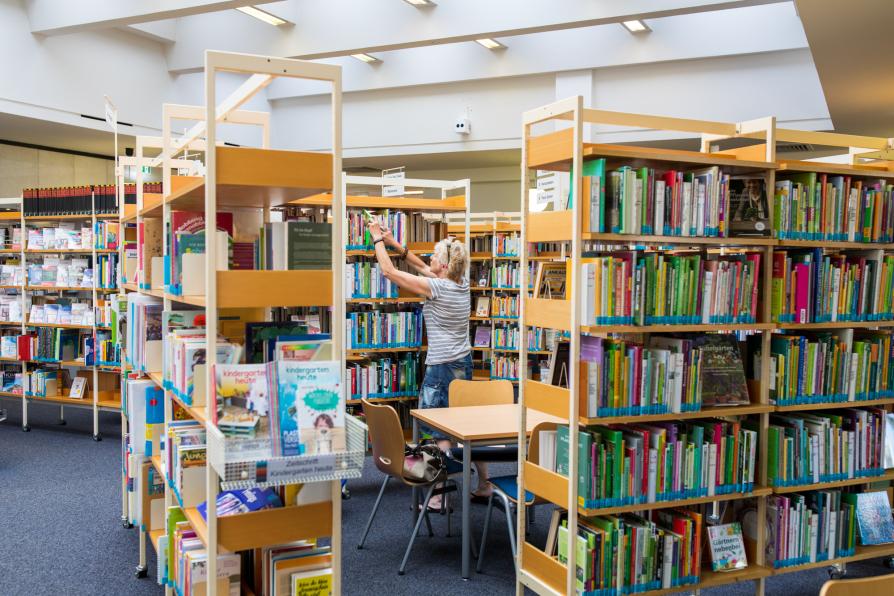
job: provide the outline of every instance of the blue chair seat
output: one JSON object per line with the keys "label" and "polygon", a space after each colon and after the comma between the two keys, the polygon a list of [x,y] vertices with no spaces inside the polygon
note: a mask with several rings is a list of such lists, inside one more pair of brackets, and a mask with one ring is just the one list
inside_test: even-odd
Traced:
{"label": "blue chair seat", "polygon": [[[495,446],[472,447],[471,452],[471,460],[481,462],[516,462],[518,458],[518,450],[517,445],[510,445],[505,447]],[[452,457],[461,462],[463,457],[463,448],[455,447],[451,449]]]}
{"label": "blue chair seat", "polygon": [[[499,476],[490,478],[489,481],[491,483],[508,496],[513,501],[518,502],[518,491],[517,476]],[[526,505],[532,505],[535,499],[535,495],[529,491],[525,491]]]}

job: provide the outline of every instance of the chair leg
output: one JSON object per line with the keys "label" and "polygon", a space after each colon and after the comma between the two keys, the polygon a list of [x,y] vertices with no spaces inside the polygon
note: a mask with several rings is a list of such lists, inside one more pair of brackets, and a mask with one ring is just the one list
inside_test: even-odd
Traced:
{"label": "chair leg", "polygon": [[429,535],[429,537],[433,537],[434,535],[429,513],[427,509],[423,512],[423,513],[428,531]]}
{"label": "chair leg", "polygon": [[516,567],[516,573],[518,572],[517,567],[517,561],[516,557],[517,553],[517,548],[515,539],[514,522],[513,524],[514,517],[511,504],[507,496],[502,493],[497,493],[497,494],[503,503],[510,543],[513,560],[513,562]]}
{"label": "chair leg", "polygon": [[486,544],[492,513],[494,495],[492,493],[489,498],[482,535],[481,544],[479,549],[476,567],[476,572],[480,574],[482,569]]}
{"label": "chair leg", "polygon": [[429,486],[429,487],[423,503],[423,515],[418,516],[400,567],[398,571],[399,575],[404,575],[409,556],[416,538],[418,534],[423,518],[427,518],[427,509],[434,490],[434,484]]}
{"label": "chair leg", "polygon": [[358,549],[362,549],[365,543],[365,541],[370,530],[372,523],[380,505],[385,489],[390,478],[390,476],[385,476],[373,508],[372,510],[361,539],[357,547]]}

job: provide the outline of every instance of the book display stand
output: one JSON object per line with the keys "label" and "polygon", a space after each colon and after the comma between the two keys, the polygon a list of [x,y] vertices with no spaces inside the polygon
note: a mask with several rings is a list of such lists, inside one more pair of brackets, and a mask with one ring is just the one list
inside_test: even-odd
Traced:
{"label": "book display stand", "polygon": [[[151,304],[165,321],[179,315],[191,325],[203,327],[204,363],[196,364],[188,393],[166,367],[154,368],[170,357],[160,351],[164,339],[140,335],[157,331],[141,319],[128,319],[126,386],[141,387],[163,397],[163,425],[153,424],[135,402],[130,409],[124,466],[127,479],[144,479],[125,511],[140,525],[141,550],[137,576],[145,576],[145,540],[158,550],[161,575],[168,595],[177,590],[174,565],[179,527],[189,527],[206,552],[205,577],[220,577],[217,563],[230,553],[251,553],[258,565],[268,548],[303,540],[329,542],[332,593],[341,594],[341,480],[360,477],[366,444],[366,426],[348,415],[345,421],[345,450],[322,455],[246,457],[235,451],[213,421],[217,414],[213,368],[226,345],[241,343],[246,322],[269,321],[271,310],[297,307],[320,309],[331,334],[331,358],[344,366],[343,236],[345,216],[341,172],[341,72],[340,67],[288,59],[207,51],[205,65],[206,106],[164,105],[162,139],[140,138],[133,165],[139,165],[135,210],[122,205],[121,220],[127,228],[124,290],[139,296],[128,303],[128,315],[138,311],[131,303]],[[228,269],[225,244],[209,240],[195,256],[188,251],[172,253],[167,232],[179,211],[218,215],[217,228],[223,213],[234,213],[233,241],[276,219],[275,210],[320,193],[330,193],[332,245],[320,248],[331,256],[328,268]],[[331,150],[324,152],[285,151],[269,148],[269,114],[241,109],[259,90],[279,77],[316,80],[331,88]],[[216,498],[220,491],[303,484],[301,491],[327,494],[310,502],[219,517]],[[177,490],[188,471],[171,469],[170,454],[157,449],[182,421],[195,420],[206,438],[198,461],[205,480],[190,487],[190,494]],[[261,148],[226,146],[217,142],[217,125],[223,122],[260,128]],[[163,192],[159,195],[142,192],[142,165],[162,169]],[[220,102],[216,98],[216,83],[221,72],[244,75],[244,83]],[[164,523],[152,518],[150,501],[164,499]],[[194,123],[182,137],[173,137],[174,121]],[[147,472],[163,481],[163,495],[149,494],[153,483]],[[213,596],[223,591],[221,580],[206,584],[206,593]],[[242,581],[241,593],[254,594],[261,584]],[[203,222],[201,232],[211,238],[215,227]],[[138,518],[132,503],[141,502]],[[176,266],[179,278],[169,272]],[[125,398],[138,400],[136,393]]]}
{"label": "book display stand", "polygon": [[[576,528],[595,519],[713,503],[709,518],[717,515],[717,503],[748,503],[757,519],[746,532],[748,567],[724,573],[711,571],[707,554],[688,577],[654,577],[635,585],[597,586],[593,594],[637,592],[660,594],[711,587],[741,581],[754,581],[757,593],[762,594],[766,578],[776,574],[894,554],[894,546],[857,546],[849,553],[818,554],[795,562],[772,560],[766,546],[776,540],[768,511],[777,495],[881,482],[888,486],[894,474],[879,467],[855,472],[826,481],[784,482],[770,475],[771,437],[780,424],[781,412],[866,406],[881,407],[890,404],[890,377],[854,401],[840,394],[802,404],[778,405],[785,395],[770,385],[781,365],[776,348],[780,334],[825,329],[868,328],[878,330],[881,342],[891,325],[881,301],[834,321],[785,321],[785,306],[795,303],[795,286],[776,283],[776,292],[794,296],[774,305],[774,252],[796,247],[825,250],[858,249],[892,250],[892,244],[780,237],[778,214],[783,206],[797,214],[798,205],[774,206],[774,188],[792,172],[813,172],[887,180],[894,174],[888,162],[861,163],[886,151],[886,139],[777,130],[773,117],[735,124],[659,117],[584,109],[582,97],[573,97],[523,114],[522,243],[564,242],[569,250],[565,300],[529,298],[520,305],[522,337],[529,326],[562,330],[569,337],[568,384],[562,387],[527,378],[520,385],[520,429],[525,427],[528,408],[567,419],[567,475],[554,472],[528,452],[525,433],[519,435],[519,486],[565,510],[568,531],[559,533],[558,557],[525,540],[519,545],[518,583],[540,594],[564,594],[576,591],[582,566]],[[588,415],[587,363],[580,352],[585,336],[630,342],[648,342],[653,334],[674,332],[742,334],[753,349],[746,364],[748,404],[691,408],[674,413],[652,413],[634,408],[607,415]],[[591,477],[579,454],[579,431],[590,425],[622,425],[655,428],[710,420],[752,428],[757,437],[755,478],[728,490],[672,494],[663,500],[634,495],[594,503],[580,493]],[[629,311],[615,309],[601,315],[598,288],[595,306],[584,301],[590,282],[580,276],[586,262],[626,251],[660,255],[699,254],[714,259],[747,251],[761,259],[755,288],[757,309],[704,322],[700,313],[663,318],[636,310],[655,303],[635,300]],[[656,172],[690,172],[715,167],[734,178],[761,180],[766,190],[765,206],[744,217],[733,200],[709,228],[710,216],[704,215],[705,229],[685,237],[646,216],[654,203],[629,205],[636,221],[649,224],[626,234],[612,228],[628,226],[606,207],[610,190],[597,187],[595,172],[601,162],[603,176],[609,171],[651,168]],[[584,142],[593,125],[695,133],[703,137],[703,152],[693,152]],[[865,149],[850,152],[867,155],[857,164],[776,161],[776,142],[795,141]],[[529,191],[536,171],[571,171],[569,202],[559,202],[552,211],[530,212]],[[842,234],[848,222],[832,218],[796,230]],[[878,210],[865,221],[873,238],[884,238],[884,220]],[[524,507],[518,513],[518,536],[526,536]],[[527,275],[528,254],[522,250],[521,275]],[[736,149],[720,150],[728,139],[739,139]],[[752,226],[761,219],[755,229],[743,233],[742,222]],[[527,359],[526,345],[520,344],[520,359]],[[698,207],[700,216],[708,213],[707,203]],[[741,148],[743,137],[756,144]]]}

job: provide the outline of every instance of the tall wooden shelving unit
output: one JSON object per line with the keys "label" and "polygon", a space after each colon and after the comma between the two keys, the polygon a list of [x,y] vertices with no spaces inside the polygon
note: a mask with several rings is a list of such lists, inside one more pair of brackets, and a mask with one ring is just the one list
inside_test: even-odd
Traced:
{"label": "tall wooden shelving unit", "polygon": [[[165,311],[188,305],[204,311],[207,333],[205,387],[215,387],[210,364],[214,363],[221,310],[255,314],[254,320],[264,320],[271,308],[313,306],[330,308],[333,355],[343,363],[344,320],[343,279],[344,247],[342,241],[345,214],[341,174],[341,67],[288,59],[208,51],[205,60],[205,106],[164,105],[161,153],[147,160],[138,150],[137,161],[153,167],[162,167],[163,193],[158,196],[144,194],[139,174],[137,180],[137,208],[133,213],[121,212],[122,222],[136,222],[149,217],[170,221],[171,210],[189,210],[212,214],[222,210],[240,209],[269,222],[270,210],[307,196],[329,193],[332,212],[332,268],[328,270],[215,270],[216,248],[214,241],[206,244],[204,295],[175,295],[168,289],[152,288],[146,279],[126,284],[124,290],[163,298]],[[131,377],[146,376],[165,390],[165,426],[171,421],[174,402],[205,427],[207,438],[206,482],[207,522],[194,507],[182,510],[186,518],[204,544],[208,554],[207,576],[216,577],[218,553],[248,550],[305,539],[329,538],[333,563],[333,593],[341,594],[341,479],[359,477],[366,443],[364,426],[348,416],[347,425],[348,452],[334,455],[331,471],[285,473],[261,486],[316,482],[327,482],[329,498],[326,502],[261,511],[250,514],[217,518],[216,496],[220,490],[260,485],[253,480],[257,468],[284,464],[294,458],[272,457],[265,462],[239,461],[228,455],[223,434],[210,422],[215,399],[210,391],[204,406],[186,404],[165,386],[161,371],[130,371]],[[330,85],[332,150],[325,152],[282,151],[269,148],[269,114],[239,109],[254,95],[278,77],[310,79]],[[216,124],[222,122],[261,126],[262,148],[226,147],[217,144]],[[195,176],[173,176],[171,170],[185,165],[176,158],[184,150],[204,151],[204,163]],[[218,103],[215,85],[219,71],[248,75],[242,86]],[[152,544],[165,531],[141,528],[141,553],[137,576],[145,576],[145,540],[150,537]],[[176,120],[194,121],[194,125],[180,138],[172,139],[172,123]],[[164,495],[166,509],[178,506],[169,484]],[[153,456],[150,463],[161,474],[166,473],[160,457]],[[207,584],[208,596],[217,594],[215,582]],[[253,590],[243,582],[242,593],[253,594]],[[158,148],[158,143],[153,140],[144,145]],[[166,594],[173,594],[172,585],[166,585]]]}
{"label": "tall wooden shelving unit", "polygon": [[[519,378],[514,376],[508,377],[498,375],[495,370],[494,361],[496,357],[514,358],[518,361],[519,347],[496,346],[496,331],[498,327],[510,327],[518,325],[518,314],[499,316],[494,314],[494,298],[506,296],[516,296],[520,298],[522,293],[518,287],[496,287],[489,281],[481,287],[478,279],[470,279],[472,296],[470,320],[472,324],[470,329],[473,354],[477,357],[476,362],[490,362],[486,369],[481,367],[473,369],[473,380],[487,380],[506,379],[517,385]],[[470,251],[470,259],[473,271],[477,264],[485,264],[489,274],[498,263],[520,263],[520,254],[516,250],[513,254],[498,251],[498,238],[502,235],[520,234],[521,228],[519,212],[492,212],[470,214],[470,244],[474,238],[484,238],[489,249],[482,251]],[[475,347],[474,342],[475,329],[481,325],[490,327],[490,343],[488,347]],[[490,304],[488,316],[483,317],[476,315],[476,303],[479,296],[487,296]],[[448,231],[462,238],[464,231],[461,223],[455,222],[451,217]],[[528,355],[532,357],[544,357],[550,354],[545,348],[539,351],[528,350]],[[554,258],[531,256],[530,260],[544,260]],[[524,341],[523,335],[518,341]]]}
{"label": "tall wooden shelving unit", "polygon": [[[95,236],[91,248],[73,249],[28,249],[27,229],[31,226],[49,226],[63,222],[75,222],[89,225],[95,230],[97,221],[108,221],[118,219],[114,214],[95,214],[95,193],[90,193],[94,206],[90,214],[70,215],[24,216],[24,210],[14,215],[22,230],[21,250],[5,253],[19,256],[21,265],[22,285],[14,287],[21,297],[22,321],[17,323],[1,323],[5,327],[17,327],[23,336],[29,329],[44,328],[76,329],[87,332],[92,336],[96,352],[97,329],[109,329],[98,324],[96,319],[98,298],[105,297],[117,292],[117,288],[100,288],[96,268],[99,255],[109,255],[117,253],[117,249],[97,249]],[[59,424],[65,424],[64,411],[65,406],[92,409],[93,421],[93,440],[98,441],[102,439],[99,429],[99,411],[121,411],[120,393],[113,391],[101,391],[99,385],[100,374],[117,374],[121,368],[115,363],[100,363],[95,355],[93,366],[81,360],[55,360],[33,359],[27,361],[13,360],[21,363],[23,375],[28,371],[28,365],[56,366],[60,369],[89,370],[92,374],[90,381],[91,389],[84,398],[72,398],[65,394],[49,397],[3,392],[0,396],[21,398],[22,411],[22,430],[26,432],[31,430],[28,420],[29,404],[44,403],[59,406]],[[27,295],[36,291],[54,294],[89,294],[94,316],[92,325],[30,322],[26,306]],[[28,284],[28,259],[46,256],[77,256],[88,256],[94,269],[93,282],[90,287],[33,286]],[[9,220],[14,214],[5,213],[4,219]]]}
{"label": "tall wooden shelving unit", "polygon": [[[605,157],[612,166],[625,164],[683,169],[717,165],[729,174],[745,173],[764,177],[771,220],[776,172],[812,171],[885,178],[894,176],[890,163],[839,166],[812,162],[776,162],[776,141],[795,141],[827,145],[864,147],[863,156],[887,158],[887,140],[776,129],[773,117],[735,124],[647,116],[585,109],[581,97],[573,97],[523,114],[522,207],[522,236],[524,245],[533,242],[563,242],[570,245],[571,278],[565,300],[527,299],[522,305],[521,329],[536,325],[570,332],[569,388],[552,386],[529,379],[520,386],[520,426],[523,430],[528,407],[569,420],[569,474],[567,478],[527,461],[525,434],[519,436],[519,486],[567,510],[568,528],[576,528],[578,516],[594,516],[750,498],[756,502],[756,520],[766,519],[768,495],[890,481],[894,476],[891,469],[881,476],[799,486],[773,487],[767,480],[767,436],[771,412],[891,404],[891,399],[796,406],[776,406],[770,403],[768,382],[749,381],[750,406],[715,407],[679,414],[587,418],[581,415],[578,364],[580,357],[580,334],[644,334],[680,331],[752,331],[761,335],[760,379],[770,379],[770,339],[776,329],[891,328],[892,322],[781,324],[771,321],[770,300],[772,255],[775,246],[893,249],[892,245],[832,242],[780,241],[770,237],[739,237],[717,238],[599,234],[582,231],[585,223],[581,199],[570,210],[528,213],[529,169],[571,171],[572,196],[581,198],[583,162],[588,158]],[[577,430],[584,425],[691,419],[747,415],[759,417],[757,481],[752,492],[597,509],[578,508],[577,483]],[[633,245],[748,248],[762,252],[761,309],[757,323],[725,325],[582,326],[578,280],[584,241],[596,245]],[[766,578],[775,575],[894,554],[894,545],[858,546],[855,555],[776,569],[765,559],[768,526],[757,522],[755,547],[745,569],[721,574],[702,569],[698,583],[644,593],[661,594],[705,588],[743,581],[755,581],[756,593],[763,594]],[[518,555],[517,594],[526,587],[540,594],[575,593],[575,532],[570,532],[566,565],[529,543],[522,542]],[[703,137],[702,153],[583,142],[586,125],[599,124],[693,133]],[[754,146],[726,151],[715,150],[714,144],[723,140],[742,137],[764,141]],[[519,508],[518,535],[525,536],[525,511]],[[522,250],[522,272],[529,257]]]}

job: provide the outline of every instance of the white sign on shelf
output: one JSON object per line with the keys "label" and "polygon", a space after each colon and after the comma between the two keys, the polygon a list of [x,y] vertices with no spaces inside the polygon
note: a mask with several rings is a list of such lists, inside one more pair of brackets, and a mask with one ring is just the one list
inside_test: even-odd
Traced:
{"label": "white sign on shelf", "polygon": [[332,453],[313,456],[304,456],[292,458],[273,459],[267,462],[267,481],[273,483],[281,479],[310,477],[333,474],[336,470],[336,454]]}
{"label": "white sign on shelf", "polygon": [[[382,170],[382,178],[390,180],[403,180],[406,178],[405,171],[405,167],[400,167]],[[394,184],[392,185],[387,185],[382,187],[382,195],[385,197],[394,197],[404,195],[404,184]]]}
{"label": "white sign on shelf", "polygon": [[112,130],[113,132],[117,133],[118,131],[117,109],[108,96],[104,96],[105,104],[105,120]]}

